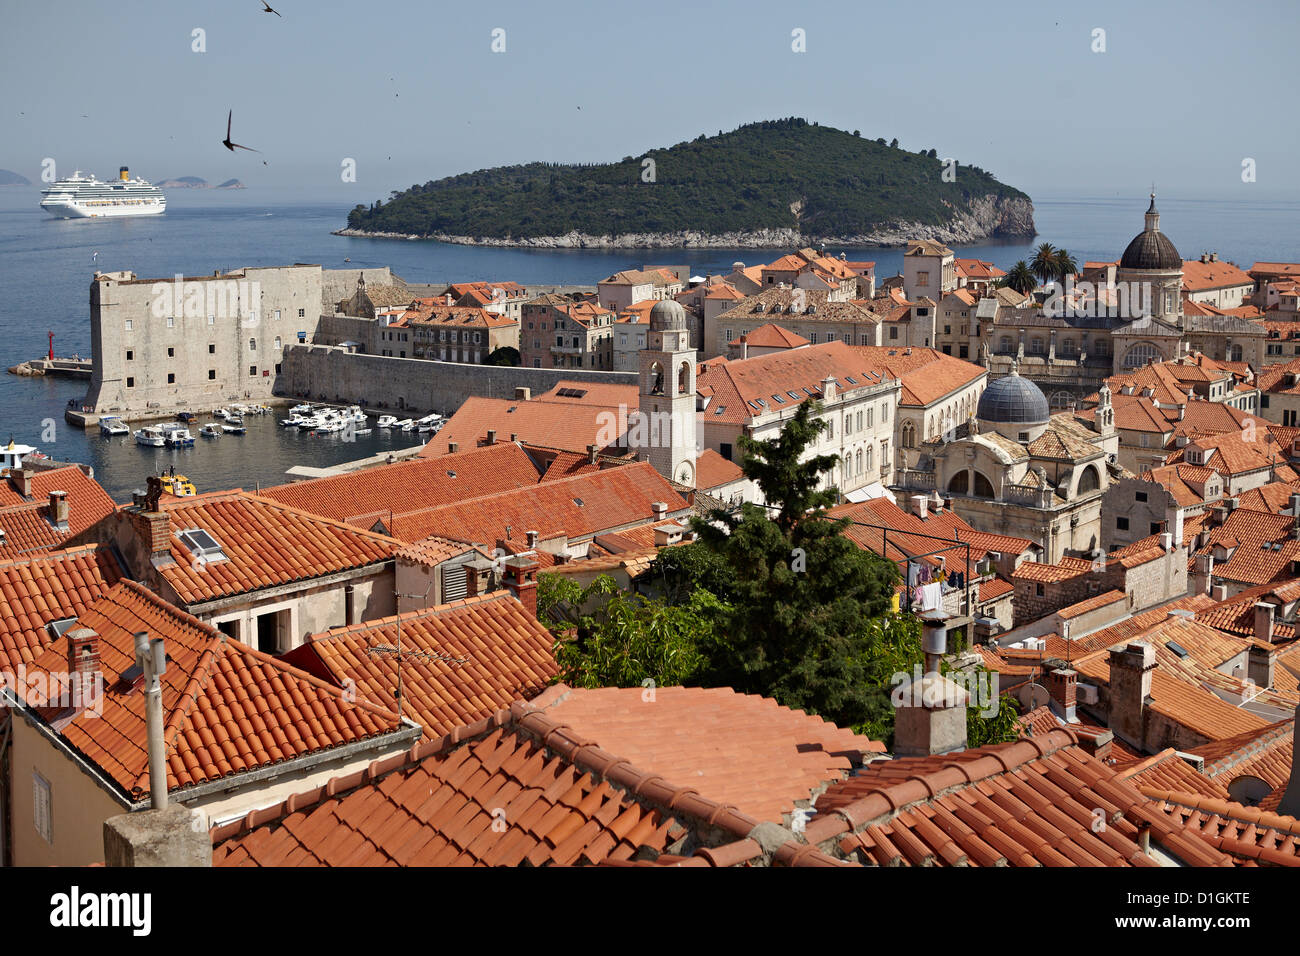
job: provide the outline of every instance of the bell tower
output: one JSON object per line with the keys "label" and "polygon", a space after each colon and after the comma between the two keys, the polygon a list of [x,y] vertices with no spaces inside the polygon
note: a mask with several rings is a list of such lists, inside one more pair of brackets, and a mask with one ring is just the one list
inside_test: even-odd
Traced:
{"label": "bell tower", "polygon": [[690,343],[690,334],[685,308],[675,300],[667,299],[656,304],[650,312],[647,348],[639,353],[639,420],[634,428],[638,440],[634,447],[646,450],[646,457],[660,474],[669,479],[691,487],[695,486],[697,454],[696,383],[695,352]]}

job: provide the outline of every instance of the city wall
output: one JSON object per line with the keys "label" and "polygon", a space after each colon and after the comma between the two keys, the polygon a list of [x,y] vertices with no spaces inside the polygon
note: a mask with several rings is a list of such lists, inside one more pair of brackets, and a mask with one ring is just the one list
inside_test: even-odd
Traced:
{"label": "city wall", "polygon": [[516,387],[528,387],[534,397],[562,380],[637,385],[637,373],[567,369],[510,368],[390,357],[356,353],[335,346],[293,345],[285,350],[282,371],[277,380],[276,395],[398,409],[410,408],[450,415],[470,396],[513,399]]}

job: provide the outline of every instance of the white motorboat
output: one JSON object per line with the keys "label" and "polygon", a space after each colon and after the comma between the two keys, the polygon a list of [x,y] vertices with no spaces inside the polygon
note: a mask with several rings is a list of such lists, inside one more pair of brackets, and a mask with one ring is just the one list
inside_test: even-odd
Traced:
{"label": "white motorboat", "polygon": [[134,436],[137,444],[150,447],[165,447],[167,443],[166,434],[160,426],[155,425],[143,427],[134,432]]}
{"label": "white motorboat", "polygon": [[99,422],[101,433],[106,437],[110,437],[128,434],[130,433],[129,427],[117,416],[102,416]]}
{"label": "white motorboat", "polygon": [[314,406],[309,403],[303,403],[289,408],[289,414],[291,418],[295,416],[304,416],[308,415],[314,411]]}
{"label": "white motorboat", "polygon": [[204,437],[213,438],[219,438],[222,434],[222,426],[214,422],[210,422],[202,425],[200,429],[200,435]]}
{"label": "white motorboat", "polygon": [[394,425],[403,431],[414,431],[417,427],[415,420],[411,419],[407,419]]}
{"label": "white motorboat", "polygon": [[11,438],[7,445],[0,449],[0,474],[7,474],[11,470],[20,468],[25,458],[42,458],[46,457],[34,446],[18,444]]}
{"label": "white motorboat", "polygon": [[398,423],[398,419],[394,415],[384,414],[385,415],[380,415],[377,421],[377,426],[380,428],[388,428],[392,427]]}
{"label": "white motorboat", "polygon": [[167,445],[173,447],[179,447],[192,446],[194,443],[194,438],[187,428],[183,426],[167,426],[162,426],[166,439]]}
{"label": "white motorboat", "polygon": [[245,434],[246,430],[241,421],[239,424],[225,424],[221,426],[222,432],[229,434]]}

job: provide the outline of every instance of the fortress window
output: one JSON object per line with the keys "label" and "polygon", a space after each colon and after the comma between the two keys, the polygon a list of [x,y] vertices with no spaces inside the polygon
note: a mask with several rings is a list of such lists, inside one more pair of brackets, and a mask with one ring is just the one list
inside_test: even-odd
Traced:
{"label": "fortress window", "polygon": [[175,373],[170,373],[170,371],[167,375],[167,384],[175,384]]}
{"label": "fortress window", "polygon": [[126,355],[126,361],[133,361],[133,350],[127,350]]}
{"label": "fortress window", "polygon": [[215,354],[215,343],[209,343],[208,348],[209,354]]}
{"label": "fortress window", "polygon": [[249,345],[250,351],[256,351],[257,346],[256,345],[256,338],[250,338]]}
{"label": "fortress window", "polygon": [[305,316],[305,309],[300,308],[298,311],[298,317],[300,318],[304,318]]}
{"label": "fortress window", "polygon": [[250,367],[249,376],[257,376],[257,367],[254,365]]}
{"label": "fortress window", "polygon": [[282,349],[282,341],[280,336],[276,336],[274,342],[275,349],[278,350]]}
{"label": "fortress window", "polygon": [[129,319],[125,321],[125,331],[133,331],[133,321]]}
{"label": "fortress window", "polygon": [[175,352],[174,347],[169,347],[167,350],[168,357],[174,357]]}
{"label": "fortress window", "polygon": [[216,369],[208,369],[208,380],[216,380]]}
{"label": "fortress window", "polygon": [[169,316],[167,319],[167,328],[174,328],[174,317]]}
{"label": "fortress window", "polygon": [[126,377],[126,387],[133,388],[135,384],[133,377]]}

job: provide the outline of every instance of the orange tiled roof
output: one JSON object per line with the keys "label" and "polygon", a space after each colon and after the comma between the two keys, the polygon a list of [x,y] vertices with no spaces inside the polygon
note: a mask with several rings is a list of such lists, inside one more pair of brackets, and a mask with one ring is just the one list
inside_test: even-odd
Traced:
{"label": "orange tiled roof", "polygon": [[[0,560],[7,560],[46,550],[62,547],[113,513],[116,506],[101,486],[74,465],[33,474],[33,493],[30,499],[23,499],[10,482],[0,481],[0,556]],[[66,529],[56,528],[51,522],[49,493],[56,490],[66,491],[68,518]]]}
{"label": "orange tiled roof", "polygon": [[641,687],[576,690],[557,686],[532,702],[550,718],[600,742],[602,746],[680,785],[688,785],[711,798],[734,806],[759,819],[779,822],[799,803],[806,803],[828,782],[842,780],[864,754],[884,752],[884,745],[813,716],[782,707],[769,698],[740,694],[728,688],[656,688],[653,702],[645,701]]}
{"label": "orange tiled roof", "polygon": [[[506,590],[400,615],[402,650],[411,652],[402,665],[404,713],[422,726],[426,737],[440,737],[457,728],[484,718],[517,700],[539,694],[557,674],[551,633]],[[394,655],[368,653],[375,646],[396,647],[397,616],[314,634],[307,642],[284,655],[281,659],[340,687],[352,685],[363,698],[391,710],[396,710],[397,662]]]}
{"label": "orange tiled roof", "polygon": [[1274,790],[1285,790],[1291,777],[1295,735],[1295,719],[1291,718],[1276,723],[1260,731],[1252,731],[1192,748],[1190,752],[1204,758],[1206,775],[1226,788],[1236,779],[1243,776],[1257,777]]}
{"label": "orange tiled roof", "polygon": [[493,446],[465,447],[455,455],[443,455],[434,460],[418,459],[262,489],[262,497],[343,522],[364,516],[367,527],[375,515],[381,514],[386,525],[389,511],[397,513],[536,484],[542,471],[538,463],[518,444],[503,441]]}
{"label": "orange tiled roof", "polygon": [[[1077,736],[1063,728],[1027,739],[929,758],[911,758],[873,762],[848,781],[831,786],[817,801],[818,814],[804,829],[805,840],[822,845],[833,840],[840,855],[873,865],[1158,866],[1158,862],[1141,851],[1139,827],[1150,824],[1150,839],[1187,864],[1197,866],[1230,865],[1229,859],[1159,811],[1158,806],[1077,745]],[[1096,833],[1091,825],[1096,807],[1106,808],[1107,826]]]}
{"label": "orange tiled roof", "polygon": [[[130,798],[138,800],[149,791],[144,694],[121,679],[135,665],[134,633],[144,631],[165,641],[167,668],[161,679],[168,788],[183,788],[383,735],[397,728],[397,715],[363,701],[351,702],[345,692],[239,642],[166,603],[139,584],[124,579],[78,616],[78,625],[99,634],[99,661],[105,684],[101,714],[91,708],[69,718],[37,699],[30,703],[47,723],[59,718],[61,739],[109,776]],[[58,674],[67,670],[68,637],[57,639],[28,669]]]}
{"label": "orange tiled roof", "polygon": [[[499,443],[515,434],[522,443],[579,451],[594,443],[600,445],[602,451],[619,444],[626,432],[628,414],[638,409],[637,387],[630,386],[603,386],[604,389],[626,389],[623,393],[607,405],[576,400],[567,402],[540,396],[528,401],[469,397],[419,453],[421,457],[432,458],[446,455],[450,443],[456,442],[463,451],[486,439],[489,430],[496,430]],[[610,393],[603,393],[602,397],[616,398]]]}
{"label": "orange tiled roof", "polygon": [[737,464],[724,458],[712,449],[706,449],[697,457],[695,486],[703,491],[744,479],[744,473]]}
{"label": "orange tiled roof", "polygon": [[529,530],[538,531],[544,539],[556,533],[565,533],[572,539],[651,521],[655,517],[651,505],[658,502],[666,503],[669,515],[684,511],[689,504],[648,462],[637,462],[616,468],[583,474],[499,494],[463,500],[457,503],[407,512],[393,517],[393,535],[410,542],[435,534],[448,539],[489,545],[499,538],[521,537]]}
{"label": "orange tiled roof", "polygon": [[0,563],[0,671],[11,671],[21,663],[29,663],[54,641],[46,626],[51,622],[77,617],[122,577],[124,571],[109,547],[85,546],[77,548],[45,553]]}
{"label": "orange tiled roof", "polygon": [[1146,791],[1149,797],[1160,801],[1161,808],[1176,825],[1180,824],[1198,835],[1210,846],[1233,857],[1236,861],[1263,865],[1300,866],[1300,822],[1295,818],[1226,800],[1192,794],[1162,791],[1152,788]]}
{"label": "orange tiled roof", "polygon": [[1167,748],[1154,755],[1125,764],[1118,768],[1120,778],[1128,781],[1145,793],[1149,787],[1159,790],[1184,792],[1228,799],[1229,795],[1225,785],[1199,772],[1172,748]]}
{"label": "orange tiled roof", "polygon": [[[158,507],[169,515],[171,526],[171,555],[175,563],[157,569],[185,604],[194,604],[224,596],[305,580],[332,573],[378,564],[391,558],[399,541],[236,489],[191,497],[164,499]],[[221,546],[225,559],[204,562],[190,552],[179,535],[181,531],[198,528],[210,533]]]}
{"label": "orange tiled roof", "polygon": [[728,345],[739,345],[743,339],[749,346],[765,348],[794,348],[810,344],[809,340],[773,323],[768,323],[746,334],[741,335],[731,341]]}
{"label": "orange tiled roof", "polygon": [[1232,263],[1220,260],[1204,262],[1198,259],[1184,261],[1183,266],[1182,288],[1186,292],[1195,292],[1242,286],[1254,287],[1255,281],[1250,275]]}
{"label": "orange tiled roof", "polygon": [[1056,614],[1062,619],[1071,619],[1109,605],[1121,602],[1126,602],[1127,598],[1123,591],[1111,590],[1060,609]]}
{"label": "orange tiled roof", "polygon": [[999,576],[980,582],[977,602],[981,604],[998,599],[1003,596],[1014,592],[1014,585]]}
{"label": "orange tiled roof", "polygon": [[865,368],[883,373],[886,377],[899,379],[904,387],[899,403],[911,406],[926,406],[977,381],[988,374],[983,367],[945,354],[937,349],[912,347],[908,348],[868,346],[856,346],[852,351],[865,358]]}
{"label": "orange tiled roof", "polygon": [[1022,562],[1012,573],[1013,581],[1029,581],[1047,583],[1057,583],[1073,579],[1088,573],[1092,570],[1092,563],[1086,560],[1066,556],[1055,564],[1048,564],[1031,561]]}

